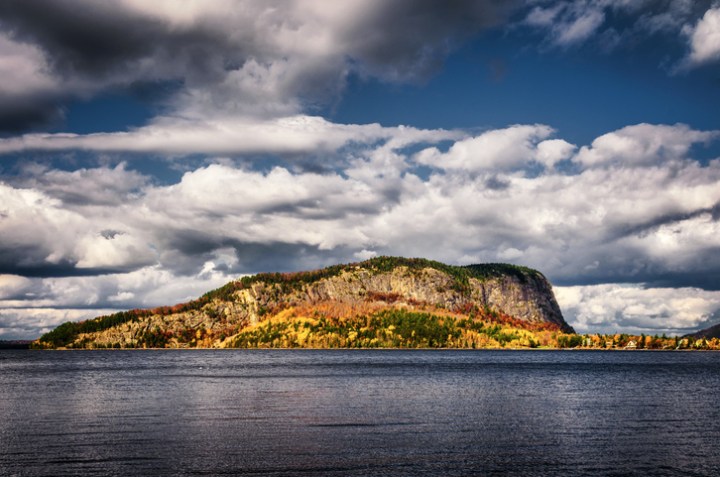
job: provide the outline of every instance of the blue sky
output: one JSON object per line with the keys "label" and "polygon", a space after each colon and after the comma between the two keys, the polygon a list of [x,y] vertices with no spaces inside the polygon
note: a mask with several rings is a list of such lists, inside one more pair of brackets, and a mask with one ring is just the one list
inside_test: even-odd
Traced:
{"label": "blue sky", "polygon": [[0,5],[0,276],[0,339],[32,338],[66,320],[80,320],[115,310],[180,303],[246,273],[308,269],[385,254],[426,257],[454,264],[507,261],[538,268],[552,281],[565,318],[579,331],[616,331],[682,334],[720,321],[720,56],[720,5],[711,1],[601,0],[573,1],[346,1],[269,1],[168,2],[59,0],[51,2],[7,1]]}

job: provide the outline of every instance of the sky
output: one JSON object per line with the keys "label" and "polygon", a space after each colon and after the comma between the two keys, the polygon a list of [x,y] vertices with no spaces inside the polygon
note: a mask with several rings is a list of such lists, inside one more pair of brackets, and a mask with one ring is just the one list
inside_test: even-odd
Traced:
{"label": "sky", "polygon": [[181,303],[248,273],[312,269],[384,255],[430,258],[450,264],[505,262],[537,268],[549,278],[566,320],[579,332],[615,332],[680,335],[720,322],[720,2],[696,0],[456,1],[403,0],[189,1],[3,0],[0,11],[0,339],[33,339],[65,321],[86,319],[115,311]]}

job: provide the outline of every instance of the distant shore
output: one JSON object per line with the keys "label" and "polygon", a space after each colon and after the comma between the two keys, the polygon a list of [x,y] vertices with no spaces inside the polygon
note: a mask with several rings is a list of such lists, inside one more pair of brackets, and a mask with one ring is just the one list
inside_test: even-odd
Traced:
{"label": "distant shore", "polygon": [[34,340],[0,340],[0,349],[30,349],[31,344]]}
{"label": "distant shore", "polygon": [[410,348],[406,347],[296,347],[277,348],[267,347],[215,348],[209,347],[178,347],[156,348],[52,348],[39,349],[31,347],[32,341],[18,341],[10,342],[0,342],[0,349],[24,349],[36,351],[164,351],[182,350],[187,351],[199,351],[216,350],[221,351],[244,350],[287,350],[292,351],[315,350],[356,350],[360,351],[372,350],[437,351],[528,351],[532,352],[553,351],[571,352],[576,351],[611,352],[707,352],[720,351],[716,349],[686,348],[644,349],[620,348],[603,348],[581,347],[571,348],[549,347],[539,347],[533,348],[523,347],[511,348],[507,347],[489,348],[425,347]]}

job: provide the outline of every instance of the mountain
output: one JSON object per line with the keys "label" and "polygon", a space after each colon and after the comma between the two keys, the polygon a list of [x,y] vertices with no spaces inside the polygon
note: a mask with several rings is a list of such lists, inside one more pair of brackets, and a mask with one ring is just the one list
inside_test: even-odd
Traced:
{"label": "mountain", "polygon": [[684,338],[691,337],[695,339],[705,339],[720,338],[720,323],[715,325],[707,328],[691,334],[684,336]]}
{"label": "mountain", "polygon": [[359,263],[333,266],[319,270],[291,273],[261,273],[234,281],[191,302],[148,310],[132,310],[77,323],[67,322],[42,337],[33,344],[37,348],[240,347],[520,347],[552,346],[559,335],[574,331],[564,320],[549,283],[541,273],[528,268],[504,264],[452,266],[429,260],[391,257],[378,257]]}

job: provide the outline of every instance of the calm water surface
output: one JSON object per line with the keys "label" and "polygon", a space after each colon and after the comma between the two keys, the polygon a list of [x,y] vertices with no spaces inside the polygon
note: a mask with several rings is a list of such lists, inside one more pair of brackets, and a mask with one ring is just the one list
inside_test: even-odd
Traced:
{"label": "calm water surface", "polygon": [[657,352],[320,350],[94,351],[45,352],[0,350],[0,476],[136,475],[442,475],[720,475],[720,353]]}

